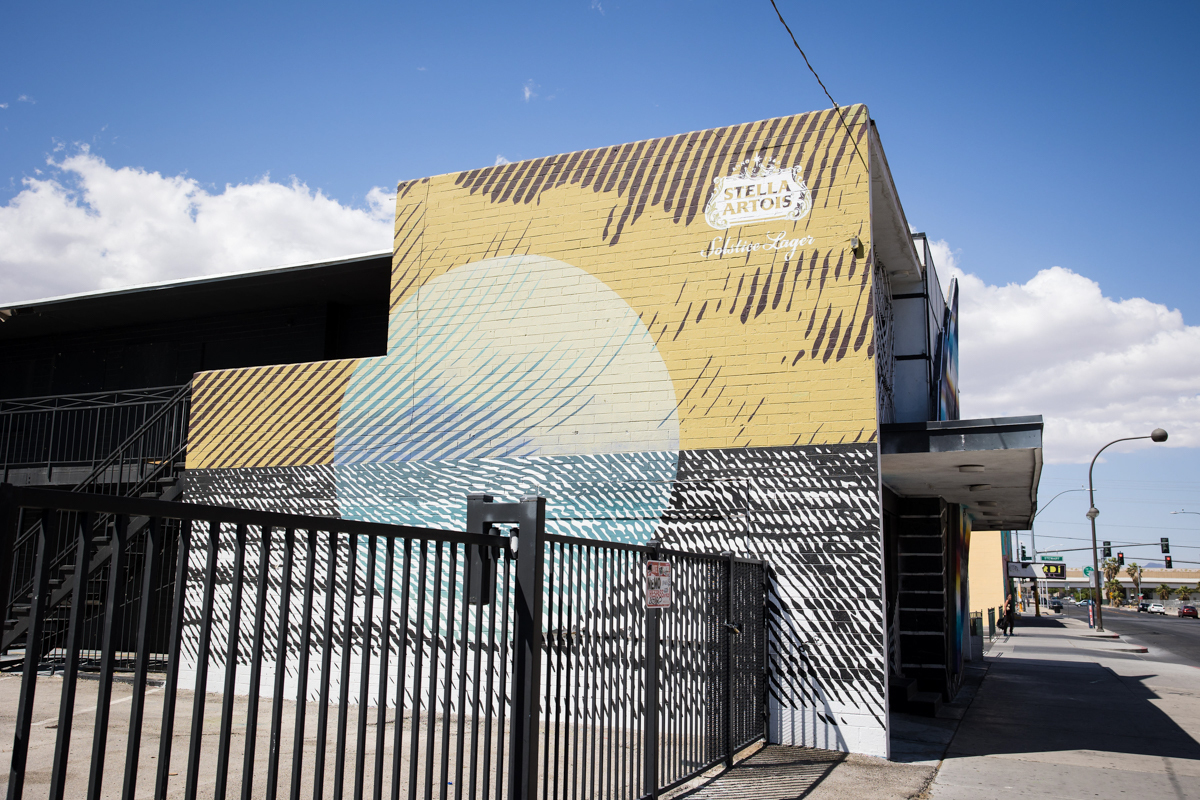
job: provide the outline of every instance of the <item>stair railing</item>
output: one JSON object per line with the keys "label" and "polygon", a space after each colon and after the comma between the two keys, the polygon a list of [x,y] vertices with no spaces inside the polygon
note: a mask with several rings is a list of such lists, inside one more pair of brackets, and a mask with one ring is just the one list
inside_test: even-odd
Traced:
{"label": "stair railing", "polygon": [[[71,491],[130,497],[138,497],[160,481],[174,476],[177,464],[186,454],[191,382],[183,386],[160,408],[95,466]],[[21,533],[14,545],[14,573],[10,582],[11,590],[5,605],[5,624],[0,647],[0,652],[6,651],[25,633],[24,613],[15,613],[32,589],[33,575],[26,567],[32,566],[30,548],[40,521],[36,521]],[[85,581],[109,559],[111,547],[102,543],[90,563],[87,576],[67,575],[62,580],[61,588],[51,594],[46,612],[71,594],[69,585],[81,579]],[[50,575],[59,575],[71,561],[70,547],[61,547],[50,563]],[[113,519],[108,515],[95,515],[93,536],[103,543]],[[134,524],[131,528],[129,542],[142,526]],[[41,652],[51,653],[53,643],[45,642]],[[58,631],[47,629],[46,635],[52,639],[57,637]]]}

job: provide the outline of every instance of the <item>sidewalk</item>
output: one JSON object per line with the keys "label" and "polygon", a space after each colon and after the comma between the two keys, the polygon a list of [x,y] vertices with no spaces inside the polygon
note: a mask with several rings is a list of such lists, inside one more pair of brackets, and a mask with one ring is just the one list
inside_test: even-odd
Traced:
{"label": "sidewalk", "polygon": [[1095,636],[1084,622],[1069,619],[1021,617],[1014,636],[998,638],[987,657],[988,673],[957,731],[928,794],[932,800],[976,800],[1033,796],[1065,798],[1121,797],[1200,798],[1200,671],[1195,667],[1155,661],[1153,647],[1143,656],[1141,642]]}
{"label": "sidewalk", "polygon": [[831,798],[950,800],[1010,800],[1023,797],[1200,799],[1200,668],[1156,660],[1156,647],[1134,640],[1095,635],[1082,620],[1021,616],[1014,636],[997,638],[980,666],[970,665],[964,690],[935,720],[892,714],[893,761],[811,749],[767,746],[732,770],[707,782],[699,781],[681,796],[693,800],[823,800]]}

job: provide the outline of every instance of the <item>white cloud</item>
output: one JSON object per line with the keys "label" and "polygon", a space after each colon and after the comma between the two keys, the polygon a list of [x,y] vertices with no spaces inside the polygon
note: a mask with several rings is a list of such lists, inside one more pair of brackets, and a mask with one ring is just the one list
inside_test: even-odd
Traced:
{"label": "white cloud", "polygon": [[7,109],[10,105],[7,103],[0,103],[0,109]]}
{"label": "white cloud", "polygon": [[419,66],[418,68],[417,66],[417,71],[423,71],[421,72],[427,71],[427,68],[423,66]]}
{"label": "white cloud", "polygon": [[32,104],[36,104],[36,100],[33,99],[24,94],[22,94],[17,98],[18,102],[27,102]]}
{"label": "white cloud", "polygon": [[1147,435],[1155,426],[1168,429],[1171,445],[1200,447],[1200,326],[1186,325],[1181,312],[1143,298],[1115,299],[1104,296],[1099,283],[1059,266],[1042,270],[1024,284],[991,285],[959,268],[957,254],[942,240],[930,245],[941,275],[960,279],[960,385],[962,414],[969,418],[1041,413],[1045,418],[1045,458],[1051,462],[1085,462],[1105,442],[1124,436]]}
{"label": "white cloud", "polygon": [[248,270],[388,248],[394,211],[393,194],[377,187],[367,192],[365,208],[348,207],[294,179],[287,185],[264,178],[252,184],[226,185],[221,192],[210,192],[193,179],[130,168],[115,169],[84,147],[58,161],[50,159],[48,176],[24,178],[24,189],[0,209],[0,303],[209,274]]}
{"label": "white cloud", "polygon": [[523,87],[523,99],[528,103],[532,99],[538,96],[536,90],[534,89],[539,88],[532,79],[526,81]]}
{"label": "white cloud", "polygon": [[596,10],[603,15],[605,14],[604,9],[600,1],[601,0],[592,0],[591,5],[591,10]]}
{"label": "white cloud", "polygon": [[507,158],[501,154],[497,154],[495,161],[493,166],[499,166],[506,165],[512,162]]}

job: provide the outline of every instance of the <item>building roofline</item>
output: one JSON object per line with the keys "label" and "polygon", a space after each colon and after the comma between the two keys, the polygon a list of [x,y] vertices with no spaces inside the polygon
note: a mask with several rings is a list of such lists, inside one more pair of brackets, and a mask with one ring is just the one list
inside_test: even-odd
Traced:
{"label": "building roofline", "polygon": [[259,269],[224,273],[137,285],[115,289],[97,290],[11,303],[0,302],[0,311],[12,312],[84,299],[94,299],[121,296],[160,290],[208,284],[232,279],[295,272],[369,260],[391,255],[391,250],[381,250],[350,255],[332,259],[325,259]]}

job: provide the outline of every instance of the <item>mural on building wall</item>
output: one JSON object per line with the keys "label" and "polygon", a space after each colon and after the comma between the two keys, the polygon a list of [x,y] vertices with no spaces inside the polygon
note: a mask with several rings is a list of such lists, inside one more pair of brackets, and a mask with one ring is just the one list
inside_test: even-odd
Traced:
{"label": "mural on building wall", "polygon": [[553,532],[633,542],[658,536],[682,545],[764,556],[776,572],[772,692],[774,739],[883,754],[887,746],[879,508],[874,302],[868,171],[856,156],[850,134],[867,150],[868,111],[859,105],[845,109],[849,133],[831,110],[404,182],[398,188],[388,353],[380,358],[202,374],[197,377],[188,464],[190,499],[461,529],[467,493],[485,491],[506,499],[533,492],[548,497],[548,528]]}

